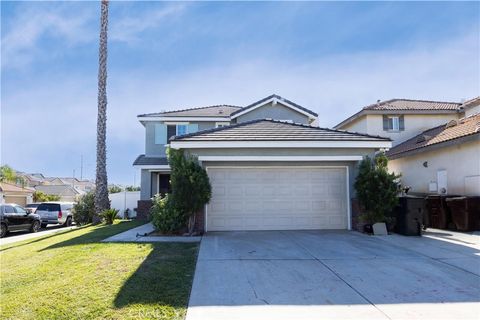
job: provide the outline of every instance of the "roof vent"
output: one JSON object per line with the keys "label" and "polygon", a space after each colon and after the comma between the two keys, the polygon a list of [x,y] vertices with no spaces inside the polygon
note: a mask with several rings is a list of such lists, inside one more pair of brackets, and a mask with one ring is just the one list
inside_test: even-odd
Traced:
{"label": "roof vent", "polygon": [[446,124],[445,128],[448,128],[453,127],[457,125],[457,121],[456,120],[452,120],[450,121]]}
{"label": "roof vent", "polygon": [[426,141],[430,139],[432,137],[425,135],[421,134],[423,135],[418,136],[416,142],[417,143],[421,143]]}
{"label": "roof vent", "polygon": [[223,114],[224,113],[223,109],[221,109],[217,112],[220,114]]}

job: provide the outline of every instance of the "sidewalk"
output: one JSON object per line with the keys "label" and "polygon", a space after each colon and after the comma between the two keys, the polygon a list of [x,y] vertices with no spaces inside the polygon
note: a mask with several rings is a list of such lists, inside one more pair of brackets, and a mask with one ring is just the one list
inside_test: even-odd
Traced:
{"label": "sidewalk", "polygon": [[103,242],[199,242],[202,238],[199,236],[194,237],[174,236],[149,236],[147,235],[155,230],[155,229],[151,223],[148,223],[143,225],[126,231],[103,240]]}

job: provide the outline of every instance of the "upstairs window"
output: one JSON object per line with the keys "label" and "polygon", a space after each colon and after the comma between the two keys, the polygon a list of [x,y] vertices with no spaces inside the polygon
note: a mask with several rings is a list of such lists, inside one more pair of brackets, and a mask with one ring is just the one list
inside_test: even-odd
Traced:
{"label": "upstairs window", "polygon": [[187,133],[187,125],[183,124],[179,124],[177,125],[176,126],[176,135],[183,135]]}
{"label": "upstairs window", "polygon": [[383,118],[383,130],[386,131],[393,131],[395,132],[404,131],[404,119],[403,115],[397,116],[390,116],[384,115]]}

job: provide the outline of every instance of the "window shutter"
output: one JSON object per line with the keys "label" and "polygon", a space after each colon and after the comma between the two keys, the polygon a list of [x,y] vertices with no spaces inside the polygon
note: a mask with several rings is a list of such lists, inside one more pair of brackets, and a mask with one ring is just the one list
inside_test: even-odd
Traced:
{"label": "window shutter", "polygon": [[190,124],[188,125],[188,129],[187,133],[193,133],[198,131],[198,124]]}
{"label": "window shutter", "polygon": [[400,131],[404,131],[405,130],[404,117],[405,116],[401,115],[399,117],[399,129]]}
{"label": "window shutter", "polygon": [[155,130],[154,134],[155,140],[155,144],[166,144],[167,142],[167,125],[163,124],[155,124],[154,130]]}
{"label": "window shutter", "polygon": [[387,115],[383,115],[383,130],[385,131],[389,130],[389,122],[388,117]]}

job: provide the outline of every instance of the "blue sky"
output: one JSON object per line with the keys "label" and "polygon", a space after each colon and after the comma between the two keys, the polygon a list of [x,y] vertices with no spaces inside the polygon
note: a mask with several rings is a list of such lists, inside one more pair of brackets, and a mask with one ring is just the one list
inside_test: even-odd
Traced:
{"label": "blue sky", "polygon": [[[279,94],[317,112],[321,126],[332,126],[361,108],[379,99],[402,98],[458,101],[480,95],[480,4],[476,2],[405,3],[377,2],[113,2],[110,6],[107,149],[109,181],[113,183],[133,184],[135,172],[130,163],[144,150],[144,129],[135,118],[137,114],[178,108],[220,104],[246,105],[273,93]],[[1,2],[1,162],[22,171],[39,172],[53,176],[79,176],[81,154],[84,158],[84,177],[94,178],[99,14],[99,3],[95,2]]]}

